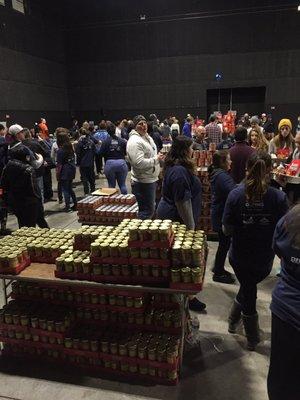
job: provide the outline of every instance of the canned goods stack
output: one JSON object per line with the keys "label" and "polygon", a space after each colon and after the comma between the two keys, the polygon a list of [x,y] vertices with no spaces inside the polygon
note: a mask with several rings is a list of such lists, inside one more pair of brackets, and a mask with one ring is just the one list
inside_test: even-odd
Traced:
{"label": "canned goods stack", "polygon": [[155,383],[176,384],[178,380],[179,354],[182,317],[177,297],[169,294],[154,294],[106,288],[96,288],[68,285],[63,287],[59,285],[33,282],[13,282],[11,300],[0,312],[0,339],[4,344],[4,354],[10,355],[19,354],[33,356],[43,360],[48,359],[52,361],[58,360],[79,367],[95,367],[94,372],[114,372],[118,375],[137,378],[151,378]]}
{"label": "canned goods stack", "polygon": [[21,228],[13,233],[12,236],[16,240],[26,245],[31,262],[34,262],[51,264],[55,263],[55,259],[67,251],[72,250],[75,231],[66,229],[62,230],[61,229]]}
{"label": "canned goods stack", "polygon": [[74,319],[74,315],[69,308],[58,306],[53,306],[49,308],[48,304],[44,304],[39,302],[30,302],[14,300],[3,307],[0,313],[0,321],[1,341],[5,342],[9,339],[24,341],[29,344],[35,344],[40,343],[56,345],[62,345],[65,334],[72,325]]}
{"label": "canned goods stack", "polygon": [[108,235],[115,229],[111,226],[93,226],[83,225],[80,229],[76,230],[74,238],[74,250],[91,250],[91,244],[97,240],[106,240]]}
{"label": "canned goods stack", "polygon": [[30,259],[28,254],[27,245],[30,240],[29,238],[23,241],[21,241],[14,237],[10,236],[6,236],[0,240],[0,273],[16,275],[26,268],[30,263]]}
{"label": "canned goods stack", "polygon": [[175,229],[175,240],[172,249],[172,260],[171,283],[171,287],[176,288],[188,288],[197,287],[201,290],[204,278],[207,254],[207,243],[204,231],[190,231],[186,230],[186,226],[178,224]]}
{"label": "canned goods stack", "polygon": [[125,195],[102,196],[90,196],[78,202],[78,214],[79,222],[93,224],[114,224],[119,222],[126,218],[137,218],[138,207],[135,196],[131,194]]}
{"label": "canned goods stack", "polygon": [[198,175],[200,179],[202,187],[202,201],[201,214],[199,222],[199,225],[200,229],[204,230],[208,235],[214,235],[211,222],[211,190],[209,176],[207,169],[208,168],[198,168]]}
{"label": "canned goods stack", "polygon": [[213,155],[216,151],[216,146],[214,143],[210,143],[209,148],[209,150],[195,150],[193,153],[193,157],[195,160],[197,167],[207,167],[211,165],[212,163],[212,159]]}

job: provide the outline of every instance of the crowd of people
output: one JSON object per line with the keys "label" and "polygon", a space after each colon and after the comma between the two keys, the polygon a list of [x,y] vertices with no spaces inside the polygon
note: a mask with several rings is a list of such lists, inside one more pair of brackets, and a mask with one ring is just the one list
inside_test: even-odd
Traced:
{"label": "crowd of people", "polygon": [[[150,219],[156,217],[184,223],[191,231],[197,228],[201,211],[201,199],[202,189],[193,157],[193,150],[207,150],[213,145],[216,149],[209,170],[212,195],[211,214],[213,229],[218,234],[219,242],[213,269],[213,281],[230,284],[235,282],[234,276],[225,269],[225,260],[229,251],[229,260],[239,284],[238,292],[229,312],[228,331],[234,334],[242,321],[246,333],[248,350],[254,350],[261,340],[258,315],[256,307],[257,285],[270,274],[276,253],[281,259],[281,278],[273,294],[272,309],[272,339],[271,362],[269,377],[269,395],[272,400],[282,398],[295,399],[296,362],[299,358],[300,302],[300,204],[291,209],[291,190],[295,204],[300,199],[298,186],[281,188],[271,177],[273,159],[288,163],[294,159],[300,159],[300,130],[298,125],[294,135],[290,119],[281,119],[276,130],[270,116],[250,117],[247,113],[238,121],[234,132],[227,132],[219,121],[217,115],[211,115],[207,125],[188,114],[181,130],[177,118],[173,117],[160,122],[155,114],[151,114],[147,120],[143,115],[138,115],[132,120],[123,120],[114,124],[110,121],[101,121],[98,126],[85,121],[80,128],[76,120],[71,129],[57,128],[51,139],[45,118],[31,130],[15,124],[7,129],[0,125],[0,165],[2,197],[17,217],[19,226],[32,226],[49,227],[44,217],[43,204],[53,198],[51,169],[56,169],[58,200],[61,204],[64,196],[66,212],[76,211],[77,201],[73,185],[78,165],[85,196],[95,191],[96,168],[97,175],[104,172],[109,187],[119,186],[121,193],[126,194],[128,190],[126,184],[127,174],[131,169],[131,191],[135,194],[139,208],[139,219]],[[204,310],[205,304],[193,297],[190,301],[190,309],[197,311]],[[161,176],[162,182],[161,196],[157,200],[157,183]],[[167,153],[163,151],[164,144],[172,145]],[[282,357],[285,361],[284,368],[280,366]],[[289,336],[288,344],[283,338]]]}

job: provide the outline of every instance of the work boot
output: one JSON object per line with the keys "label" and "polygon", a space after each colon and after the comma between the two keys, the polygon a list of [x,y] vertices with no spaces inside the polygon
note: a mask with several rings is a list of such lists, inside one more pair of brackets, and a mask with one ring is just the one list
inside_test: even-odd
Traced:
{"label": "work boot", "polygon": [[253,315],[242,315],[244,327],[247,339],[247,349],[251,351],[255,350],[256,346],[260,341],[260,336],[258,320],[258,315],[257,313]]}
{"label": "work boot", "polygon": [[241,309],[241,304],[236,301],[238,300],[235,299],[231,307],[230,312],[228,319],[228,332],[233,334],[237,332],[236,331],[241,320],[241,313],[242,307]]}

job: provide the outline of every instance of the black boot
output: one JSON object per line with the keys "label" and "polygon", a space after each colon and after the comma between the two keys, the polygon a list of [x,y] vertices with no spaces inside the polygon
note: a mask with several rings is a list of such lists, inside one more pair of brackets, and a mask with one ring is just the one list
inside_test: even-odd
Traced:
{"label": "black boot", "polygon": [[242,315],[244,327],[247,339],[247,349],[251,351],[255,350],[256,346],[260,341],[260,336],[258,320],[258,315],[257,313],[253,315]]}
{"label": "black boot", "polygon": [[241,313],[242,307],[241,309],[241,304],[236,301],[238,300],[235,299],[231,307],[230,312],[228,319],[228,332],[233,334],[236,333],[237,328],[241,320]]}

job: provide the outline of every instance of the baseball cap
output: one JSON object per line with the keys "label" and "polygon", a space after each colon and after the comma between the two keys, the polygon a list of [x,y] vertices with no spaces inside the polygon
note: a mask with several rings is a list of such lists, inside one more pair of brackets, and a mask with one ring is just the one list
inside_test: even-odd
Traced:
{"label": "baseball cap", "polygon": [[23,127],[17,124],[13,124],[15,125],[10,126],[8,132],[10,134],[14,136],[18,134],[19,132],[23,130]]}

